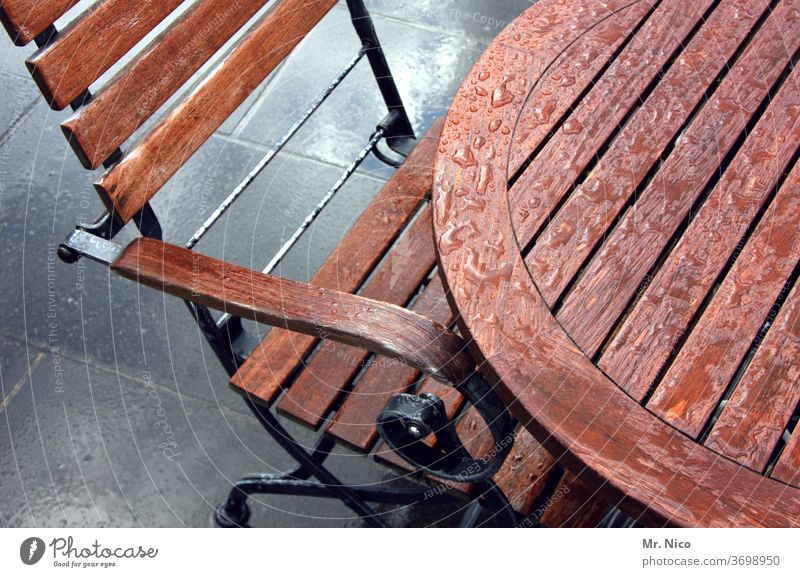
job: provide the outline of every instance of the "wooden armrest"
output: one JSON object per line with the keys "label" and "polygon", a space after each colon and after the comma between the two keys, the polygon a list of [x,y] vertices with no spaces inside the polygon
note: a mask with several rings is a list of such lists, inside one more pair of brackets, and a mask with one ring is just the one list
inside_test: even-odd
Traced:
{"label": "wooden armrest", "polygon": [[115,272],[127,278],[156,289],[205,306],[225,311],[237,316],[311,335],[365,348],[373,352],[401,360],[419,370],[456,385],[463,383],[473,372],[474,368],[462,339],[442,325],[401,307],[337,291],[265,274],[153,239],[139,238],[127,246],[111,266]]}

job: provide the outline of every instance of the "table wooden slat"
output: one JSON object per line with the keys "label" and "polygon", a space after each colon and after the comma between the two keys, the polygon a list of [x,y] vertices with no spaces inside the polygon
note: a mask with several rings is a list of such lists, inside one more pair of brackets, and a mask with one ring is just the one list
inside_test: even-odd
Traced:
{"label": "table wooden slat", "polygon": [[800,141],[800,71],[794,70],[741,149],[725,174],[640,297],[603,353],[598,365],[636,399],[641,400],[655,382],[659,372],[673,352],[731,257],[739,250],[742,238],[787,169]]}
{"label": "table wooden slat", "polygon": [[[598,24],[594,34],[582,36],[569,46],[539,82],[533,100],[527,103],[520,116],[514,138],[519,144],[512,149],[508,169],[509,175],[514,175],[527,160],[531,152],[540,146],[563,116],[570,113],[579,103],[578,99],[582,93],[591,87],[597,76],[629,38],[633,31],[652,10],[650,2],[637,2],[614,13]],[[480,94],[483,88],[475,86],[476,94]]]}
{"label": "table wooden slat", "polygon": [[771,309],[800,258],[800,204],[800,163],[792,170],[752,236],[694,328],[648,403],[648,408],[670,424],[694,437],[700,433],[758,334]]}
{"label": "table wooden slat", "polygon": [[[320,349],[307,365],[278,404],[278,409],[283,413],[316,428],[324,421],[341,392],[357,374],[370,355],[366,350],[327,341],[320,345]],[[404,306],[415,293],[429,274],[435,263],[435,255],[431,230],[431,208],[427,205],[417,219],[393,249],[387,258],[360,294],[365,297]],[[440,291],[439,298],[443,305],[448,306],[439,282],[434,288]]]}
{"label": "table wooden slat", "polygon": [[771,474],[772,478],[782,481],[800,489],[800,432],[797,427],[781,454],[776,465]]}
{"label": "table wooden slat", "polygon": [[[592,33],[605,16],[607,4],[601,0],[560,1],[540,0],[498,36],[482,56],[455,96],[443,134],[434,187],[434,222],[440,266],[460,316],[459,327],[470,340],[476,356],[520,422],[550,450],[562,456],[560,462],[567,470],[585,477],[591,488],[644,523],[710,526],[777,526],[798,524],[798,491],[724,457],[680,432],[637,403],[595,364],[596,358],[577,346],[574,332],[558,319],[539,291],[522,259],[520,246],[527,246],[512,223],[519,208],[506,193],[508,160],[518,141],[516,134],[503,134],[499,126],[516,126],[524,104],[536,98],[537,81],[580,36]],[[749,70],[741,66],[748,50],[693,119],[690,128],[682,133],[670,158],[681,156],[682,163],[660,166],[662,172],[691,171],[694,165],[707,164],[694,179],[686,182],[687,198],[670,200],[698,208],[716,184],[721,164],[726,166],[762,112],[767,92],[776,89],[798,39],[796,24],[800,19],[800,0],[773,2],[775,13],[764,20],[770,41],[754,30],[755,38],[781,52],[782,64],[771,63],[768,50],[762,50]],[[680,217],[663,193],[656,175],[654,188],[661,201],[659,209],[673,211],[677,223],[673,230],[644,231],[652,237],[626,251],[635,259],[649,242],[658,257],[666,256],[690,219]],[[706,115],[708,139],[692,138],[692,126],[702,123]],[[648,198],[637,190],[632,211],[638,213]],[[726,100],[718,98],[726,83],[737,85]],[[493,106],[493,95],[510,91],[502,106]],[[744,118],[731,138],[731,118],[734,114]],[[568,171],[573,157],[569,149],[560,167]],[[786,26],[770,26],[770,21],[782,13]],[[714,106],[722,111],[712,119],[702,112]],[[613,309],[607,310],[612,327],[620,317]],[[773,76],[763,90],[754,87],[766,77]],[[484,96],[476,99],[476,87],[482,87]],[[639,276],[656,270],[652,263]],[[632,74],[627,80],[632,84],[639,80]],[[746,97],[761,90],[760,98]],[[714,1],[715,10],[725,4]],[[712,154],[716,162],[704,162]],[[664,80],[659,75],[652,87]]]}
{"label": "table wooden slat", "polygon": [[712,0],[689,2],[681,0],[664,0],[602,77],[582,100],[563,125],[525,170],[509,192],[512,222],[520,245],[525,247],[563,197],[571,192],[574,182],[586,169],[632,107],[636,106],[652,80],[656,78],[675,50],[679,49]]}
{"label": "table wooden slat", "polygon": [[544,298],[551,306],[555,304],[595,248],[609,232],[615,220],[631,201],[644,180],[665,154],[665,149],[678,135],[698,104],[702,102],[708,89],[715,84],[718,77],[768,5],[765,0],[726,0],[721,3],[641,107],[633,116],[585,180],[570,196],[545,228],[525,259],[532,276]]}
{"label": "table wooden slat", "polygon": [[800,286],[795,285],[751,362],[718,418],[705,443],[709,447],[757,471],[763,471],[776,445],[781,438],[800,399],[800,318]]}
{"label": "table wooden slat", "polygon": [[772,13],[713,97],[699,112],[659,171],[593,259],[580,279],[566,297],[557,317],[571,336],[590,358],[594,356],[640,287],[664,248],[687,216],[692,206],[715,176],[723,159],[735,146],[738,138],[788,64],[790,58],[800,45],[800,19],[796,18],[796,7],[782,2]]}

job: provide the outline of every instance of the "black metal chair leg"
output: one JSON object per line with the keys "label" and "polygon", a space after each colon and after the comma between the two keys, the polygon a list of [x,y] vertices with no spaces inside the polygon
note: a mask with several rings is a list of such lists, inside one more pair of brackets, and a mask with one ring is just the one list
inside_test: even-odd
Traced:
{"label": "black metal chair leg", "polygon": [[491,511],[491,517],[499,527],[517,527],[519,523],[519,517],[503,492],[493,481],[489,480],[476,485],[475,489],[478,495],[475,500],[481,502],[483,506]]}
{"label": "black metal chair leg", "polygon": [[460,528],[472,528],[476,526],[484,509],[484,505],[481,500],[476,498],[470,503],[465,512],[460,523]]}
{"label": "black metal chair leg", "polygon": [[297,461],[299,465],[307,470],[347,506],[372,526],[379,527],[385,527],[384,523],[378,518],[377,512],[364,502],[360,497],[326,468],[316,461],[284,428],[270,411],[257,405],[247,397],[246,402],[248,406],[261,423],[284,450]]}
{"label": "black metal chair leg", "polygon": [[[237,527],[245,527],[250,516],[250,509],[246,501],[251,494],[276,492],[262,489],[273,483],[278,483],[290,481],[302,481],[307,479],[313,474],[307,467],[298,464],[291,470],[277,474],[255,474],[247,475],[236,482],[230,491],[228,497],[217,509],[215,513],[215,519],[218,525],[228,528]],[[312,460],[321,465],[329,454],[334,445],[334,441],[326,435],[321,435],[311,453]]]}

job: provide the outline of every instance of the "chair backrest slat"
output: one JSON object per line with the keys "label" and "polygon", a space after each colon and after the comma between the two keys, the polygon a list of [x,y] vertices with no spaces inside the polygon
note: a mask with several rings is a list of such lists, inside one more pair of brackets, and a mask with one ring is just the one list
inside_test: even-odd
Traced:
{"label": "chair backrest slat", "polygon": [[265,4],[267,0],[242,0],[232,3],[228,0],[200,0],[197,4],[184,14],[157,38],[93,97],[90,103],[82,108],[62,125],[63,129],[80,160],[86,168],[97,168],[193,75]]}
{"label": "chair backrest slat", "polygon": [[3,0],[0,4],[0,19],[9,35],[16,45],[22,46],[27,44],[44,31],[59,18],[67,12],[73,5],[77,4],[78,0]]}
{"label": "chair backrest slat", "polygon": [[52,108],[60,110],[67,106],[152,30],[184,0],[107,0],[94,9],[87,10],[83,15],[68,27],[61,31],[53,42],[33,55],[26,63],[34,79]]}
{"label": "chair backrest slat", "polygon": [[236,109],[247,97],[280,63],[336,3],[336,0],[284,0],[276,9],[266,14],[242,42],[184,99],[110,171],[106,173],[96,187],[107,207],[113,210],[123,222],[129,221],[201,145]]}

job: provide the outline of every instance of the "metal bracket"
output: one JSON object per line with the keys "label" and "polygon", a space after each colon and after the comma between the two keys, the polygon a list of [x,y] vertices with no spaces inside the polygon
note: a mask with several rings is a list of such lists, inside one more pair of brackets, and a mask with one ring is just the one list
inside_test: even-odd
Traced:
{"label": "metal bracket", "polygon": [[403,111],[396,109],[389,112],[385,118],[377,125],[376,130],[383,131],[384,136],[384,140],[389,149],[398,154],[400,158],[393,158],[387,155],[376,146],[373,152],[378,159],[389,165],[397,167],[401,165],[403,161],[411,152],[416,145],[417,141],[413,134],[409,135],[403,132],[407,120]]}
{"label": "metal bracket", "polygon": [[107,240],[81,229],[74,229],[59,246],[58,250],[58,254],[62,261],[69,263],[76,262],[80,257],[85,257],[96,262],[110,266],[122,253],[123,247],[111,241]]}
{"label": "metal bracket", "polygon": [[[392,449],[410,463],[442,479],[460,482],[487,482],[497,472],[509,453],[514,439],[514,421],[487,381],[475,372],[470,378],[455,387],[478,411],[492,435],[494,446],[487,457],[473,458],[462,444],[455,429],[454,423],[448,420],[443,401],[429,392],[420,395],[402,394],[392,397],[377,418],[377,428],[379,433]],[[431,435],[435,436],[436,443],[433,447],[422,441]]]}

